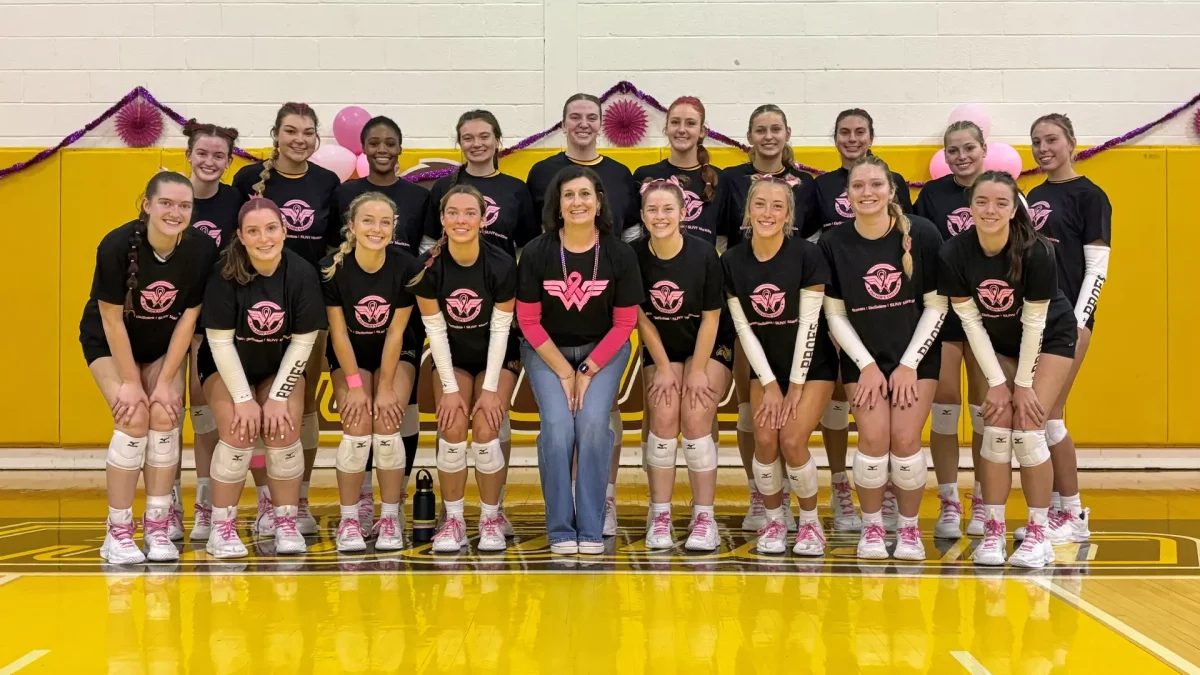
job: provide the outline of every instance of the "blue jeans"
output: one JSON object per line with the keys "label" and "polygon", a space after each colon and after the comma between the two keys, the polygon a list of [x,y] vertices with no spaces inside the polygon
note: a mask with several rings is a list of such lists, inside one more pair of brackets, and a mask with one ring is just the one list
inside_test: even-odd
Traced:
{"label": "blue jeans", "polygon": [[[569,541],[598,542],[603,541],[603,523],[609,470],[614,440],[609,424],[610,411],[631,351],[630,343],[626,342],[608,364],[595,374],[586,392],[582,410],[572,416],[558,376],[523,338],[521,342],[523,364],[538,406],[541,426],[537,441],[539,471],[545,504],[546,526],[551,544]],[[596,344],[558,348],[573,368],[585,361]],[[578,468],[574,496],[571,489],[572,459],[578,451]]]}

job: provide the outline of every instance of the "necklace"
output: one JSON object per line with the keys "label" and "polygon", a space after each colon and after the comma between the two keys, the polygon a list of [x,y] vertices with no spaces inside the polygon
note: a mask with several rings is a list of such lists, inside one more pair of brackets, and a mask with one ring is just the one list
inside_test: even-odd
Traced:
{"label": "necklace", "polygon": [[[565,241],[563,229],[559,229],[560,249],[560,257],[562,268],[564,282],[568,282],[568,274],[566,264],[565,245]],[[596,281],[598,272],[599,246],[599,234],[597,229],[594,235],[594,246],[593,244],[594,256],[592,282]]]}

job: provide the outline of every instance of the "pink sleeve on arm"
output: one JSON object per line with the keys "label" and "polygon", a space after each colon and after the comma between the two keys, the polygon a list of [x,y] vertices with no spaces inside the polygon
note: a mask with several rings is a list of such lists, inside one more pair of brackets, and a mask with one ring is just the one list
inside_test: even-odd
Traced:
{"label": "pink sleeve on arm", "polygon": [[516,301],[516,310],[518,323],[525,338],[535,350],[550,339],[548,334],[541,323],[542,310],[540,302],[528,303]]}
{"label": "pink sleeve on arm", "polygon": [[629,338],[637,322],[638,306],[616,307],[613,311],[613,326],[588,356],[599,368],[603,368],[617,353],[621,347]]}

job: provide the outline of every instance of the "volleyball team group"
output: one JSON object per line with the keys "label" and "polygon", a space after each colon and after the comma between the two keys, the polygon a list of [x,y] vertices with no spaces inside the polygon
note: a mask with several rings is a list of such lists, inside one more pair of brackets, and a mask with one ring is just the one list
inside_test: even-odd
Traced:
{"label": "volleyball team group", "polygon": [[[192,121],[185,128],[190,176],[164,171],[149,179],[138,218],[106,234],[98,248],[93,287],[80,326],[83,352],[116,423],[107,454],[109,517],[101,557],[116,564],[177,560],[184,533],[179,476],[185,387],[195,434],[197,496],[190,536],[216,558],[246,557],[236,510],[248,473],[257,487],[258,511],[249,532],[281,554],[301,554],[319,527],[308,506],[308,488],[319,439],[315,393],[325,357],[343,430],[335,459],[340,508],[335,544],[341,552],[397,550],[405,546],[403,505],[417,447],[416,383],[426,338],[433,365],[438,438],[436,460],[442,503],[432,550],[453,555],[469,546],[464,501],[470,456],[480,499],[477,550],[503,551],[513,530],[502,508],[510,447],[508,410],[523,367],[541,416],[537,452],[550,548],[556,554],[601,554],[617,527],[614,493],[622,434],[615,401],[637,328],[646,386],[643,454],[650,495],[644,545],[654,551],[678,546],[671,507],[680,445],[692,492],[684,548],[716,551],[717,407],[733,381],[738,401],[738,443],[750,493],[742,530],[756,531],[759,553],[823,556],[827,539],[817,511],[818,476],[808,439],[820,427],[832,473],[832,529],[861,533],[856,554],[865,559],[925,560],[918,513],[929,474],[920,432],[932,413],[931,451],[941,505],[933,536],[961,538],[963,506],[957,487],[962,365],[965,359],[976,478],[966,534],[983,537],[972,554],[976,564],[1042,567],[1054,560],[1053,545],[1088,540],[1088,511],[1081,506],[1073,442],[1063,422],[1064,405],[1088,347],[1111,244],[1111,207],[1103,190],[1073,170],[1074,130],[1063,114],[1041,116],[1031,127],[1032,152],[1047,179],[1024,196],[1007,173],[983,170],[987,146],[976,124],[956,122],[943,135],[950,174],[926,184],[912,205],[906,181],[871,151],[875,122],[863,109],[844,110],[836,119],[834,137],[842,167],[814,178],[795,167],[786,115],[776,105],[759,106],[748,119],[749,162],[722,171],[709,164],[702,102],[681,96],[665,114],[670,158],[633,171],[596,151],[603,109],[596,97],[578,93],[563,106],[567,150],[536,163],[526,181],[499,172],[500,124],[487,110],[465,112],[455,128],[465,163],[428,190],[397,177],[403,137],[395,121],[377,116],[361,132],[370,175],[346,182],[308,160],[320,144],[317,115],[306,104],[288,103],[276,115],[270,159],[240,169],[229,186],[219,181],[232,162],[237,131]],[[1006,517],[1015,457],[1029,516],[1008,555]],[[136,541],[132,507],[139,476],[145,481],[144,550]],[[851,485],[846,463],[848,416],[853,412],[858,435]],[[376,520],[372,468],[383,504]]]}

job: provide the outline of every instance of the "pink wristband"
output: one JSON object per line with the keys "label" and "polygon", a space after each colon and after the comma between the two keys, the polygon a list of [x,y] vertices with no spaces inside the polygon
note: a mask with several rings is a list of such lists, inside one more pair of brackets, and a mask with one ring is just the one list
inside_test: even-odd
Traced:
{"label": "pink wristband", "polygon": [[352,375],[346,376],[346,380],[347,384],[350,388],[362,388],[362,380],[360,374],[357,373]]}

